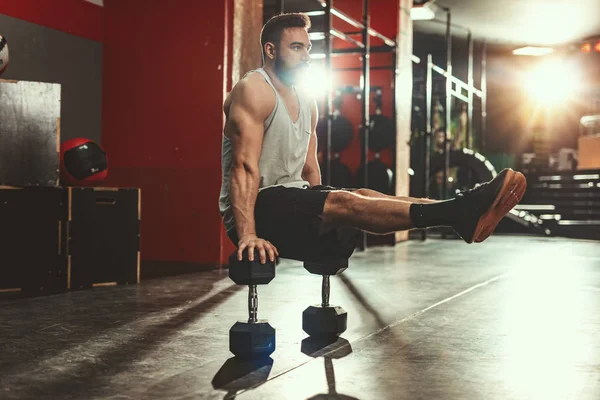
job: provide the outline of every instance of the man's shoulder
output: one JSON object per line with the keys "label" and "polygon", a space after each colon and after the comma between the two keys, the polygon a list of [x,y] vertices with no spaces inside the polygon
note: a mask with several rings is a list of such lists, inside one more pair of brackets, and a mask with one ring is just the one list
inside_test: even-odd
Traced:
{"label": "man's shoulder", "polygon": [[235,103],[242,104],[253,109],[265,112],[268,110],[267,114],[273,109],[276,99],[275,93],[270,86],[259,72],[250,72],[244,76],[241,80],[236,83],[231,91],[231,95]]}
{"label": "man's shoulder", "polygon": [[262,74],[257,71],[252,71],[248,73],[234,85],[232,92],[236,91],[242,94],[251,94],[255,93],[257,94],[264,95],[270,93],[274,94],[273,90],[262,75]]}

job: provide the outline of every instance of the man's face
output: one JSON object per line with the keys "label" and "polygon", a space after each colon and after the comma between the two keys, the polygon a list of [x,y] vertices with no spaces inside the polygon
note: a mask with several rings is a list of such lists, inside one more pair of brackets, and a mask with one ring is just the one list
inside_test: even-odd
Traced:
{"label": "man's face", "polygon": [[280,43],[276,48],[274,63],[275,72],[281,81],[288,85],[293,85],[297,83],[301,76],[308,68],[311,60],[309,52],[312,46],[306,29],[302,28],[288,28],[283,31]]}

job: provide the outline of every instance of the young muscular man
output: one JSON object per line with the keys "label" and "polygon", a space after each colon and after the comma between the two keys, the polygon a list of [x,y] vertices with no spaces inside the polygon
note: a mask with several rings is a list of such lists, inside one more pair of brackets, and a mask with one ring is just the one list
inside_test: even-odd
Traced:
{"label": "young muscular man", "polygon": [[390,196],[368,189],[347,190],[323,186],[317,158],[316,126],[318,119],[316,102],[295,88],[300,75],[306,72],[310,62],[309,18],[303,14],[294,13],[275,16],[264,25],[261,35],[263,67],[247,74],[235,86],[224,103],[225,121],[222,151],[222,185],[219,202],[220,210],[229,237],[238,247],[238,259],[247,248],[251,261],[257,248],[263,263],[278,256],[302,260],[312,257],[312,253],[340,227],[357,229],[376,234],[383,234],[415,228],[450,226],[468,243],[483,241],[492,233],[499,222],[521,199],[526,189],[526,181],[523,175],[510,169],[503,170],[491,181],[444,201]]}

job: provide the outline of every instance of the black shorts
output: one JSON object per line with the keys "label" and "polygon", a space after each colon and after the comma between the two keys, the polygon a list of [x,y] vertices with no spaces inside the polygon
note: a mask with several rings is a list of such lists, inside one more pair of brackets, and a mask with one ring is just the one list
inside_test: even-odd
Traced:
{"label": "black shorts", "polygon": [[[360,231],[348,228],[326,228],[320,217],[323,211],[326,199],[331,191],[338,190],[352,191],[354,189],[345,189],[322,185],[318,185],[307,189],[278,186],[265,189],[259,192],[255,207],[255,220],[257,237],[270,241],[278,250],[280,257],[304,261],[317,261],[326,259],[349,258],[352,254],[358,242]],[[229,239],[237,246],[239,241],[235,229],[228,232]]]}

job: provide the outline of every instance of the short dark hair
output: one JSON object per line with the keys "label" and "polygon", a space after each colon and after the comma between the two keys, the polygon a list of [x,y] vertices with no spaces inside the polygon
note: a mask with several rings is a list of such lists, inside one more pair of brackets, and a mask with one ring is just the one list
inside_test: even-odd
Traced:
{"label": "short dark hair", "polygon": [[264,47],[267,42],[270,42],[278,45],[280,43],[282,35],[285,29],[290,28],[303,28],[307,30],[311,28],[311,20],[305,13],[283,13],[275,16],[269,19],[262,29],[260,38],[261,42],[261,51],[263,55],[263,60],[265,59],[264,54]]}

